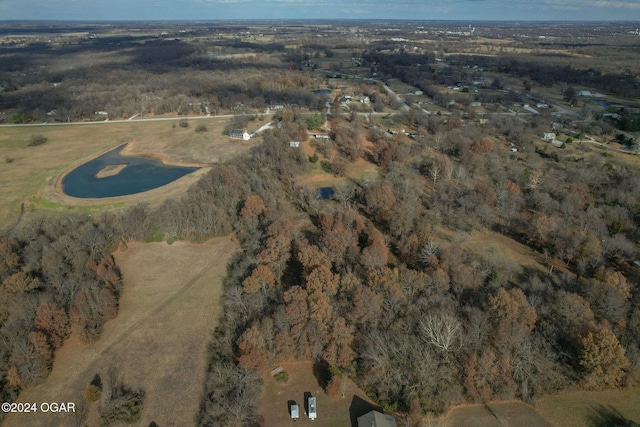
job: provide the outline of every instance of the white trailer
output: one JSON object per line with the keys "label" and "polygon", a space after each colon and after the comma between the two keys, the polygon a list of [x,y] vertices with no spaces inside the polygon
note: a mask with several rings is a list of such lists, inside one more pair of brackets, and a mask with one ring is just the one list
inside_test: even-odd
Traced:
{"label": "white trailer", "polygon": [[308,397],[308,413],[309,419],[313,421],[317,418],[316,405],[316,397],[310,396],[312,397]]}

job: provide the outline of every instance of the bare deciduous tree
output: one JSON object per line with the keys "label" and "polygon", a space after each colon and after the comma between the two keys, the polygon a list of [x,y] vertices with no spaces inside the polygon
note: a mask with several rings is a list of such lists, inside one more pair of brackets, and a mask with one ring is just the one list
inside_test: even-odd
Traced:
{"label": "bare deciduous tree", "polygon": [[443,310],[436,313],[430,314],[419,321],[419,330],[424,340],[435,347],[438,351],[442,353],[445,359],[448,361],[449,353],[455,350],[459,343],[459,338],[461,330],[461,324],[456,315],[448,311]]}

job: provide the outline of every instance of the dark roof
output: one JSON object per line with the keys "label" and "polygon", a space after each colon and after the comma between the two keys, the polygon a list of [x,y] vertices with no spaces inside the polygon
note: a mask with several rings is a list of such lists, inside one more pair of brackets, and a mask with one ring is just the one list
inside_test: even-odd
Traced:
{"label": "dark roof", "polygon": [[396,422],[394,418],[390,415],[384,414],[377,411],[372,411],[362,416],[358,417],[358,427],[396,427]]}

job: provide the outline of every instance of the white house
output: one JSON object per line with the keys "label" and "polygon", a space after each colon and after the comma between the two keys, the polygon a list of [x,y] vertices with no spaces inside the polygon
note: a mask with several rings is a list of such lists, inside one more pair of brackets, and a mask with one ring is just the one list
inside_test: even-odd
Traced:
{"label": "white house", "polygon": [[555,140],[556,138],[556,134],[552,132],[547,132],[543,134],[543,140],[549,142],[551,142]]}
{"label": "white house", "polygon": [[235,130],[231,130],[230,135],[231,138],[238,139],[242,139],[246,141],[250,139],[251,138],[251,134],[249,134],[246,130],[234,129]]}

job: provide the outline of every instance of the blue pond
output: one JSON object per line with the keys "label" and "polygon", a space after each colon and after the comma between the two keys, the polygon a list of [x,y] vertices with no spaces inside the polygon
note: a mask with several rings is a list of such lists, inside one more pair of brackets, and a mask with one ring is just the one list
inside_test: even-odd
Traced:
{"label": "blue pond", "polygon": [[[168,166],[155,159],[143,157],[131,157],[119,155],[125,146],[121,146],[109,152],[76,168],[63,178],[62,185],[64,193],[70,196],[81,198],[104,198],[134,194],[147,191],[167,184],[198,169],[193,167]],[[127,165],[117,175],[99,178],[95,175],[106,167],[113,165]]]}
{"label": "blue pond", "polygon": [[319,189],[319,197],[321,200],[325,200],[330,199],[333,195],[334,191],[332,187],[323,187]]}
{"label": "blue pond", "polygon": [[331,91],[327,89],[322,89],[324,90],[317,90],[313,92],[318,96],[328,96],[331,92]]}

